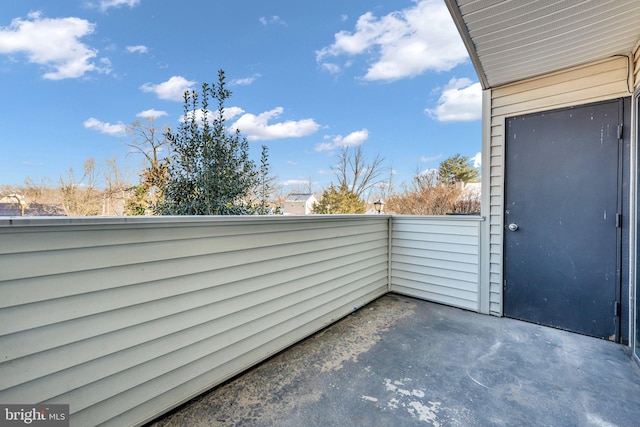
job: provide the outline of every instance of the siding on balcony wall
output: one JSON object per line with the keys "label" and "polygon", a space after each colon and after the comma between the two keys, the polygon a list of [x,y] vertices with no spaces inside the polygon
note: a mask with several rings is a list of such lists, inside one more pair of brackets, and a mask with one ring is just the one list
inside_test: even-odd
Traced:
{"label": "siding on balcony wall", "polygon": [[499,316],[503,314],[502,300],[503,278],[503,221],[504,187],[504,130],[505,118],[514,116],[630,96],[628,79],[633,71],[633,63],[626,57],[613,57],[605,60],[540,77],[491,89],[489,146],[490,158],[482,161],[488,166],[482,173],[489,178],[489,197],[488,220],[489,237],[481,249],[489,254],[490,313]]}
{"label": "siding on balcony wall", "polygon": [[480,228],[481,219],[468,217],[430,217],[394,216],[392,225],[391,272],[391,291],[431,301],[475,311],[479,310],[478,296],[480,267],[479,260]]}
{"label": "siding on balcony wall", "polygon": [[634,63],[632,80],[634,84],[634,88],[636,89],[640,88],[640,41],[636,46],[633,52],[632,57]]}
{"label": "siding on balcony wall", "polygon": [[388,220],[374,216],[334,217],[291,218],[172,218],[93,220],[89,219],[33,220],[5,220],[0,225],[0,403],[70,403],[72,426],[141,424],[237,374],[387,292],[388,254]]}

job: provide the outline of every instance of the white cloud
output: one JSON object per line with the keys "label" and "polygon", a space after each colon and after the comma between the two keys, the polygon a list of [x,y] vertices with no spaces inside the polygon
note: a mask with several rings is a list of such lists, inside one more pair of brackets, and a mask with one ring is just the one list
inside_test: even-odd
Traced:
{"label": "white cloud", "polygon": [[426,163],[438,160],[441,158],[442,158],[442,154],[439,154],[435,156],[424,156],[420,157],[419,161],[421,162]]}
{"label": "white cloud", "polygon": [[390,81],[420,75],[428,70],[447,71],[464,62],[468,55],[444,2],[435,0],[420,0],[411,7],[379,18],[369,11],[358,18],[354,32],[342,31],[335,34],[335,43],[316,52],[316,60],[323,65],[327,58],[343,55],[352,56],[363,54],[372,55],[371,65],[362,79],[373,81],[377,80]]}
{"label": "white cloud", "polygon": [[481,152],[478,152],[472,159],[474,168],[478,168],[481,167],[482,161],[482,156]]}
{"label": "white cloud", "polygon": [[429,116],[441,122],[471,121],[481,119],[482,115],[482,91],[480,83],[474,83],[470,80],[466,78],[457,79],[453,77],[444,89],[434,109],[425,109]]}
{"label": "white cloud", "polygon": [[230,120],[244,113],[246,111],[241,108],[236,106],[232,106],[224,109],[224,113],[223,116],[225,120]]}
{"label": "white cloud", "polygon": [[118,8],[122,6],[128,6],[130,9],[140,4],[140,0],[102,0],[99,5],[100,11],[105,12],[111,8]]}
{"label": "white cloud", "polygon": [[275,25],[277,24],[286,26],[286,22],[283,20],[278,16],[273,16],[269,17],[260,17],[259,19],[260,23],[264,26],[271,25]]}
{"label": "white cloud", "polygon": [[82,77],[86,72],[93,71],[106,73],[110,72],[110,64],[107,58],[100,59],[102,66],[97,65],[92,61],[97,55],[97,50],[90,47],[81,42],[80,38],[94,33],[95,25],[86,20],[75,17],[60,18],[54,19],[42,18],[40,11],[29,14],[26,20],[19,18],[14,19],[8,27],[0,28],[0,54],[7,54],[24,53],[30,63],[42,65],[49,69],[42,77],[51,80],[57,80]]}
{"label": "white cloud", "polygon": [[126,48],[127,52],[132,53],[138,53],[143,54],[148,52],[148,48],[146,46],[142,45],[136,45],[134,46],[126,46]]}
{"label": "white cloud", "polygon": [[249,113],[243,115],[230,127],[233,129],[238,129],[251,141],[301,137],[310,135],[316,132],[321,126],[312,119],[305,119],[294,121],[290,120],[278,123],[269,124],[269,121],[281,115],[284,110],[282,107],[277,107],[269,111],[262,113],[257,116]]}
{"label": "white cloud", "polygon": [[[198,126],[202,126],[204,121],[205,113],[203,110],[199,109],[194,111],[194,110],[187,112],[186,116],[184,115],[178,120],[183,123],[195,117],[195,120]],[[223,117],[225,121],[230,120],[244,113],[244,110],[238,107],[232,106],[234,107],[225,108],[224,111]],[[206,114],[207,120],[211,123],[213,119],[217,118],[219,112],[210,110],[206,110]]]}
{"label": "white cloud", "polygon": [[245,78],[236,79],[231,81],[230,85],[237,85],[242,86],[251,85],[257,78],[261,77],[261,74],[257,73],[253,75]]}
{"label": "white cloud", "polygon": [[168,113],[167,112],[153,109],[148,109],[150,110],[145,110],[135,115],[139,117],[147,119],[153,119],[168,115]]}
{"label": "white cloud", "polygon": [[151,92],[156,94],[158,98],[167,100],[180,101],[184,99],[184,92],[192,89],[196,82],[194,81],[187,80],[183,77],[179,76],[172,76],[168,81],[158,84],[146,83],[141,86],[140,89],[145,92]]}
{"label": "white cloud", "polygon": [[82,123],[85,128],[99,131],[99,132],[113,136],[122,136],[126,135],[126,125],[119,121],[117,124],[112,124],[104,122],[92,117]]}
{"label": "white cloud", "polygon": [[356,146],[361,144],[368,139],[369,135],[367,128],[362,130],[353,132],[344,137],[342,135],[332,136],[325,136],[325,139],[331,140],[328,142],[324,142],[316,145],[314,149],[318,152],[332,150],[337,148],[346,147]]}
{"label": "white cloud", "polygon": [[292,179],[290,180],[286,180],[281,182],[281,185],[286,186],[308,186],[312,183],[308,180],[300,180]]}
{"label": "white cloud", "polygon": [[439,174],[439,169],[429,168],[426,169],[418,173],[419,176],[429,176],[434,178],[438,176]]}
{"label": "white cloud", "polygon": [[340,66],[334,63],[329,62],[325,62],[321,64],[322,69],[330,73],[331,74],[336,74],[340,72],[342,70]]}

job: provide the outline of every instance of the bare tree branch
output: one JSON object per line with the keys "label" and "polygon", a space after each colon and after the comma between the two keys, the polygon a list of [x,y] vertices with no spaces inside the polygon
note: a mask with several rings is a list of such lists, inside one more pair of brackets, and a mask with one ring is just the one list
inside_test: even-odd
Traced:
{"label": "bare tree branch", "polygon": [[338,181],[338,187],[345,186],[351,192],[361,197],[369,190],[381,182],[381,177],[386,174],[387,168],[383,167],[384,158],[377,154],[369,163],[361,146],[357,146],[352,151],[351,147],[344,147],[338,155],[338,162],[332,169]]}

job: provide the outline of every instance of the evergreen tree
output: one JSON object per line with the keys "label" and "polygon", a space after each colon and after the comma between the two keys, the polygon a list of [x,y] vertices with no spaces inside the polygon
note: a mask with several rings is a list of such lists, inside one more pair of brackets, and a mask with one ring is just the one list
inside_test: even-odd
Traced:
{"label": "evergreen tree", "polygon": [[346,184],[342,184],[338,189],[333,184],[323,192],[318,203],[314,204],[313,213],[318,214],[360,214],[365,213],[366,209],[365,204],[359,197],[359,196],[348,188]]}
{"label": "evergreen tree", "polygon": [[258,182],[258,188],[259,204],[257,208],[257,214],[267,214],[269,210],[268,201],[270,195],[272,191],[272,184],[269,175],[268,148],[263,145],[262,147],[262,151]]}
{"label": "evergreen tree", "polygon": [[439,166],[439,181],[445,184],[454,184],[458,182],[468,183],[467,182],[477,181],[479,174],[477,169],[473,168],[468,157],[458,153],[442,161]]}
{"label": "evergreen tree", "polygon": [[[247,139],[241,136],[239,129],[234,133],[227,132],[224,106],[231,93],[226,87],[224,71],[220,70],[218,74],[218,83],[210,85],[203,83],[201,94],[194,91],[184,93],[184,121],[175,134],[168,130],[166,136],[171,148],[171,157],[167,173],[167,178],[162,188],[162,198],[156,206],[156,212],[165,215],[241,215],[256,212],[251,205],[249,194],[258,186],[258,175],[254,162],[249,159]],[[209,109],[209,98],[217,101],[217,110],[214,114]]]}

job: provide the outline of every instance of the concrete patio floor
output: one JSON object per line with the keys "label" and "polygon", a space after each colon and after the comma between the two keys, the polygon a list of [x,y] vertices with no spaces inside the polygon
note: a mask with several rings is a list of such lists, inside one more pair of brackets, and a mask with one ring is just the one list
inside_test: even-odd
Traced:
{"label": "concrete patio floor", "polygon": [[424,426],[640,426],[640,368],[632,361],[628,347],[596,339],[510,319],[487,316],[389,293],[340,321],[234,379],[197,398],[150,424],[155,427],[176,426]]}

